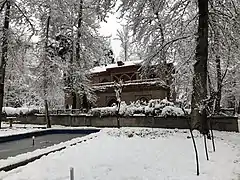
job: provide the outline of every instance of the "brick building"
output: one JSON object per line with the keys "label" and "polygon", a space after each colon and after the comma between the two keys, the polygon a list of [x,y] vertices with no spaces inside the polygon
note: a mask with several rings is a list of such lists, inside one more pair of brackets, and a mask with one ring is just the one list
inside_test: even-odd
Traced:
{"label": "brick building", "polygon": [[123,87],[122,91],[121,100],[126,102],[127,104],[132,101],[141,100],[148,101],[151,99],[164,99],[165,97],[169,97],[170,93],[170,89],[168,83],[170,83],[169,79],[165,79],[166,75],[169,71],[165,72],[164,78],[160,75],[155,74],[154,71],[144,76],[141,72],[142,61],[131,61],[125,62],[119,61],[114,64],[110,64],[106,66],[100,66],[96,67],[91,70],[92,74],[92,80],[94,89],[98,98],[96,104],[98,106],[110,106],[116,102],[116,97],[114,89],[114,81],[119,82],[121,79],[123,82]]}
{"label": "brick building", "polygon": [[[152,68],[147,71],[151,72],[144,76],[141,70],[142,64],[142,60],[136,61],[130,61],[126,62],[118,61],[117,63],[111,64],[104,66],[97,66],[90,70],[92,75],[92,86],[94,89],[97,96],[97,100],[95,106],[99,107],[106,106],[110,106],[116,102],[116,95],[114,89],[114,82],[119,82],[121,79],[123,83],[121,98],[121,100],[126,102],[128,104],[132,101],[140,100],[147,101],[151,99],[160,99],[169,98],[170,94],[170,85],[172,81],[169,75],[172,68],[172,64],[167,64],[162,67],[161,71],[158,70],[156,74]],[[65,99],[65,103],[67,107],[71,107],[73,102],[73,98],[70,94],[66,94]],[[81,99],[78,95],[75,97],[76,105],[76,109],[81,109]]]}

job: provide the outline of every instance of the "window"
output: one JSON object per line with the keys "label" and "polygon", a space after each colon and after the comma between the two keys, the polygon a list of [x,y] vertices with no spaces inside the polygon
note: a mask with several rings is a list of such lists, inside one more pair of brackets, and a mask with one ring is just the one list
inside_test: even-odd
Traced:
{"label": "window", "polygon": [[115,99],[111,99],[107,104],[108,107],[110,107],[114,104],[117,104],[117,100]]}
{"label": "window", "polygon": [[119,78],[123,80],[123,82],[131,80],[131,78],[126,74],[124,74],[120,76],[121,77]]}
{"label": "window", "polygon": [[131,76],[131,80],[136,80],[137,79],[136,74],[134,74]]}
{"label": "window", "polygon": [[118,82],[119,82],[119,78],[117,76],[113,76],[113,81]]}
{"label": "window", "polygon": [[102,79],[100,83],[110,82],[105,78],[103,79]]}

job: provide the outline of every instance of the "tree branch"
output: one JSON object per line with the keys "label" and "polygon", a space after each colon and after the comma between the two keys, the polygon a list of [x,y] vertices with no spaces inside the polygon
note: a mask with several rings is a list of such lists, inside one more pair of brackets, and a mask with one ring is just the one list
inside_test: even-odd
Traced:
{"label": "tree branch", "polygon": [[29,19],[25,14],[15,2],[13,2],[14,4],[24,17],[29,24],[32,30],[32,34],[30,35],[29,40],[30,40],[35,33],[35,29],[33,25]]}
{"label": "tree branch", "polygon": [[166,46],[173,44],[173,43],[178,41],[181,40],[186,39],[192,36],[190,35],[186,36],[185,36],[174,39],[170,41],[169,41],[162,46],[150,59],[151,60],[157,56]]}
{"label": "tree branch", "polygon": [[231,1],[236,14],[239,15],[239,13],[237,9],[234,1],[232,0]]}
{"label": "tree branch", "polygon": [[0,6],[0,11],[1,13],[3,9],[6,2],[6,1],[7,0],[3,1],[1,7]]}

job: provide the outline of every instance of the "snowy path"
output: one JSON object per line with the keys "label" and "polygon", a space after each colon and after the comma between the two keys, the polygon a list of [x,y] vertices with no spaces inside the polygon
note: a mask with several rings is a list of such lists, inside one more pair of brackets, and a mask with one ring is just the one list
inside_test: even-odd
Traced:
{"label": "snowy path", "polygon": [[197,135],[196,139],[200,158],[200,177],[195,176],[195,162],[192,143],[191,139],[187,139],[188,131],[180,130],[151,129],[131,128],[124,128],[120,130],[114,129],[106,129],[98,133],[98,137],[90,141],[85,142],[56,153],[51,154],[25,166],[6,173],[1,171],[0,175],[0,179],[9,180],[44,180],[69,180],[69,167],[75,167],[75,179],[82,180],[175,180],[238,180],[238,174],[240,171],[240,143],[240,134],[234,133],[216,132],[216,144],[217,150],[214,154],[211,149],[211,145],[209,140],[209,149],[210,161],[206,161],[202,138]]}

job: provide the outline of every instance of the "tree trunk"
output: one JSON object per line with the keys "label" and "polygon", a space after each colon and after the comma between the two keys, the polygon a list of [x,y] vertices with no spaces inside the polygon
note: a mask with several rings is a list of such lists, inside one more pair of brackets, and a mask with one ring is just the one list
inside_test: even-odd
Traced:
{"label": "tree trunk", "polygon": [[237,113],[240,114],[240,101],[239,99],[237,109]]}
{"label": "tree trunk", "polygon": [[0,65],[0,127],[1,129],[2,115],[2,111],[4,95],[4,85],[5,75],[5,71],[8,55],[8,40],[9,34],[8,36],[9,31],[10,15],[10,6],[11,8],[10,1],[8,0],[6,2],[6,7],[4,23],[3,31],[2,44],[2,53]]}
{"label": "tree trunk", "polygon": [[193,144],[195,154],[196,164],[196,169],[197,175],[198,177],[200,173],[199,162],[198,152],[195,139],[194,138],[193,131],[190,121],[191,120],[184,108],[182,108],[182,112],[183,111],[186,118],[187,122],[190,132]]}
{"label": "tree trunk", "polygon": [[220,103],[221,105],[222,91],[222,78],[221,71],[220,56],[218,55],[216,55],[216,60],[214,61],[216,61],[217,77],[217,87],[216,100],[215,109],[215,113],[219,114],[221,109],[219,108],[221,108]]}
{"label": "tree trunk", "polygon": [[45,119],[47,123],[47,128],[51,128],[51,123],[49,115],[48,105],[48,101],[49,100],[45,99]]}
{"label": "tree trunk", "polygon": [[77,107],[77,99],[76,92],[72,91],[71,96],[72,94],[72,109],[76,109]]}
{"label": "tree trunk", "polygon": [[125,62],[128,61],[128,44],[127,46],[128,41],[127,43],[125,39],[125,41],[124,44],[125,42],[124,49],[124,58]]}
{"label": "tree trunk", "polygon": [[220,35],[219,28],[217,24],[217,20],[215,16],[213,14],[212,20],[213,18],[214,32],[214,47],[215,59],[217,75],[217,86],[216,97],[215,108],[214,107],[215,111],[214,113],[219,114],[220,112],[221,95],[222,93],[222,78],[221,67],[220,54],[219,56],[220,50]]}
{"label": "tree trunk", "polygon": [[[82,18],[83,4],[83,0],[80,0],[79,9],[78,16],[77,31],[77,35],[76,50],[76,61],[78,65],[81,65],[80,52],[81,45],[80,44],[81,34]],[[77,104],[77,100],[76,97],[77,97],[76,93],[74,89],[71,89],[72,93],[72,101],[73,99],[72,104],[73,102],[72,107],[72,109],[76,109]]]}
{"label": "tree trunk", "polygon": [[117,102],[117,128],[121,129],[120,128],[120,116],[119,112],[120,110],[120,106],[121,102]]}
{"label": "tree trunk", "polygon": [[77,63],[80,63],[80,44],[81,34],[82,18],[83,4],[83,0],[80,0],[79,9],[78,16],[77,31],[77,35],[76,50],[76,59]]}
{"label": "tree trunk", "polygon": [[209,160],[208,150],[207,146],[207,142],[206,135],[203,135],[204,140],[204,144],[205,148],[206,159]]}
{"label": "tree trunk", "polygon": [[45,47],[45,51],[44,68],[44,96],[45,112],[45,120],[47,123],[47,128],[51,128],[51,124],[49,116],[48,104],[47,95],[47,67],[48,69],[47,65],[48,51],[48,44],[49,34],[50,18],[52,17],[48,16],[47,20],[46,31],[46,36]]}
{"label": "tree trunk", "polygon": [[207,98],[207,71],[208,49],[208,0],[198,0],[199,15],[198,28],[197,44],[196,51],[196,62],[194,65],[193,89],[192,100],[191,104],[192,112],[192,122],[199,125],[196,127],[203,134],[209,134],[209,130],[207,121],[207,117],[205,101]]}

